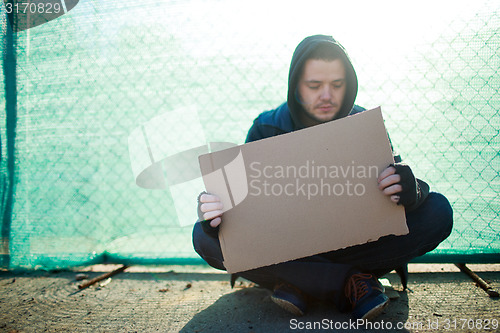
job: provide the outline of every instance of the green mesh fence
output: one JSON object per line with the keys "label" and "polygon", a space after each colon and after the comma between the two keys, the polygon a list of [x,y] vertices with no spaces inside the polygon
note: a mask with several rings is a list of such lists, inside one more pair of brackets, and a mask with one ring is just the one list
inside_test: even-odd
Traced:
{"label": "green mesh fence", "polygon": [[[288,67],[294,47],[307,35],[322,33],[333,35],[347,48],[358,74],[360,89],[356,103],[368,108],[381,105],[393,144],[418,177],[426,180],[434,190],[445,194],[454,207],[455,226],[452,235],[433,252],[416,260],[420,262],[500,262],[500,155],[500,93],[500,5],[495,1],[421,3],[418,7],[404,7],[396,1],[381,5],[367,2],[338,5],[329,1],[295,7],[286,2],[176,1],[143,1],[137,2],[82,0],[63,15],[31,29],[13,32],[6,17],[8,7],[2,6],[1,19],[3,58],[0,103],[5,106],[0,123],[1,152],[2,264],[6,268],[53,269],[106,261],[147,264],[201,262],[191,246],[191,226],[179,223],[180,214],[195,214],[195,197],[176,199],[170,183],[162,190],[140,188],[135,182],[131,159],[135,140],[151,132],[168,146],[182,148],[189,141],[242,143],[255,116],[282,103],[286,96]],[[196,110],[201,130],[187,134],[181,123],[162,126],[161,116],[185,108]]]}

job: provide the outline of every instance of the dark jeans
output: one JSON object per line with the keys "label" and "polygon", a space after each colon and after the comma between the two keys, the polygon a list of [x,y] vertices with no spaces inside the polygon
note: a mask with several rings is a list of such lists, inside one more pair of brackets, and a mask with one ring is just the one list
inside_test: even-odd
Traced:
{"label": "dark jeans", "polygon": [[[409,234],[402,236],[385,236],[376,241],[339,250],[291,261],[238,273],[242,277],[270,289],[280,282],[286,282],[295,286],[310,296],[318,299],[333,301],[339,309],[345,308],[344,284],[347,277],[355,271],[370,273],[381,276],[407,263],[412,259],[433,250],[451,233],[453,222],[453,216],[452,209],[447,199],[439,193],[430,193],[424,203],[415,210],[406,213],[407,224],[409,229]],[[224,270],[222,253],[218,239],[206,235],[198,221],[193,228],[193,244],[196,251],[211,267]]]}

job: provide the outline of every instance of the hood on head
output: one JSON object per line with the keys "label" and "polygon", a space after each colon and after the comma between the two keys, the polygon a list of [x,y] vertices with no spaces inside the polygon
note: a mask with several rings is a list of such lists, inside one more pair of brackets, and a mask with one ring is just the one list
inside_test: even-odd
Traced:
{"label": "hood on head", "polygon": [[343,101],[342,107],[334,119],[338,119],[347,116],[353,107],[358,88],[358,83],[356,74],[351,62],[344,48],[334,39],[330,36],[322,35],[314,35],[306,38],[298,45],[294,52],[290,66],[288,82],[288,94],[287,103],[290,110],[293,121],[297,129],[304,127],[300,120],[299,115],[305,111],[303,107],[298,100],[297,95],[297,86],[303,71],[304,64],[310,57],[313,50],[320,46],[326,45],[331,47],[334,52],[343,63],[346,71],[346,94]]}

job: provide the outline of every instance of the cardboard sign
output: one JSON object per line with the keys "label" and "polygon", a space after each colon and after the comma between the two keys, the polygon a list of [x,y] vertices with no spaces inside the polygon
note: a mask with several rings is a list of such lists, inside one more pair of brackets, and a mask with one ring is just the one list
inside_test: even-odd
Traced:
{"label": "cardboard sign", "polygon": [[316,126],[200,156],[199,161],[207,192],[216,194],[221,198],[224,208],[219,235],[225,266],[229,274],[314,255],[376,240],[385,235],[403,235],[409,232],[406,223],[404,208],[395,204],[378,189],[377,176],[394,161],[380,107],[362,113]]}

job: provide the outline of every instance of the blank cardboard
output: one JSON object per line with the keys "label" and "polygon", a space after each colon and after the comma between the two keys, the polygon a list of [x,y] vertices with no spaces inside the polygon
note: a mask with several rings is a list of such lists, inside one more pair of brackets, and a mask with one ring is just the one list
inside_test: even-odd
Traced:
{"label": "blank cardboard", "polygon": [[225,266],[229,274],[283,262],[373,241],[387,235],[403,235],[408,233],[405,217],[404,208],[395,204],[378,189],[377,176],[394,161],[380,107],[362,113],[316,126],[200,156],[199,160],[206,190],[221,197],[224,209],[219,235]]}

